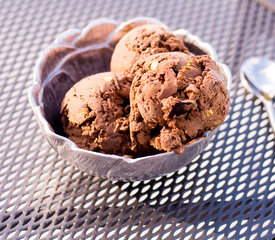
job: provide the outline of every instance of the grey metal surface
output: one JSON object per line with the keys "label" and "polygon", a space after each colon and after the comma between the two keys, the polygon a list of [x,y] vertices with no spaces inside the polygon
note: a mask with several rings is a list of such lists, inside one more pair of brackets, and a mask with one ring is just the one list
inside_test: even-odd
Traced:
{"label": "grey metal surface", "polygon": [[[274,211],[275,205],[274,135],[270,127],[266,112],[260,102],[244,90],[239,80],[239,68],[247,57],[264,55],[275,60],[275,13],[255,1],[228,0],[222,1],[203,0],[189,1],[109,1],[0,1],[0,142],[0,239],[272,239],[275,235]],[[92,20],[101,17],[108,17],[122,21],[141,15],[155,17],[174,29],[185,28],[214,45],[222,62],[228,64],[234,74],[231,95],[231,111],[230,115],[206,150],[187,166],[172,174],[149,181],[131,183],[110,181],[90,176],[78,170],[60,158],[44,139],[39,129],[27,100],[27,89],[31,86],[34,65],[41,51],[52,42],[59,33],[69,28],[82,28]]]}

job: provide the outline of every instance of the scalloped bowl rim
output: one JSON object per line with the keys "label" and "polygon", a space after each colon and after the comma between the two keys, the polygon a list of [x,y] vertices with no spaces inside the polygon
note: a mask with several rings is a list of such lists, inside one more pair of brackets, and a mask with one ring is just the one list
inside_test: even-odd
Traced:
{"label": "scalloped bowl rim", "polygon": [[[80,33],[78,37],[76,37],[75,41],[86,34],[84,33],[99,23],[105,22],[108,23],[113,23],[117,25],[116,29],[111,33],[108,39],[112,39],[111,37],[130,22],[139,21],[144,21],[142,20],[151,21],[160,24],[166,27],[166,25],[157,20],[153,18],[145,17],[138,17],[120,24],[116,21],[111,19],[105,18],[96,19],[83,28],[83,30],[76,28],[70,29],[65,31],[58,35],[54,42],[43,51],[42,52],[35,66],[33,81],[33,85],[29,88],[28,96],[30,104],[43,131],[43,135],[48,135],[52,137],[62,141],[70,147],[72,151],[76,150],[85,153],[94,155],[100,157],[104,157],[108,156],[114,158],[120,159],[124,161],[129,164],[137,162],[143,160],[154,158],[158,158],[163,156],[167,157],[177,154],[172,151],[170,152],[166,152],[153,155],[145,156],[133,159],[117,155],[112,154],[108,154],[87,150],[80,148],[72,141],[68,138],[60,135],[54,132],[52,128],[46,119],[43,115],[40,104],[35,99],[33,92],[38,88],[40,93],[44,85],[44,81],[42,84],[38,81],[39,77],[39,71],[43,60],[49,51],[54,48],[58,46],[64,46],[65,43],[60,43],[59,40],[66,35],[70,35],[74,33]],[[204,48],[214,60],[216,60],[221,69],[224,73],[227,78],[228,82],[228,91],[230,91],[232,77],[228,66],[217,61],[218,60],[216,52],[212,46],[208,42],[203,42],[200,38],[196,36],[191,34],[188,30],[184,29],[179,29],[172,32],[177,35],[180,34],[186,35],[200,46]],[[208,134],[213,132],[212,136],[217,129],[206,132],[204,137],[199,138],[186,144],[186,148],[191,145],[199,144]],[[103,45],[108,45],[106,40]],[[58,150],[53,146],[58,152]],[[47,136],[45,136],[47,140]]]}

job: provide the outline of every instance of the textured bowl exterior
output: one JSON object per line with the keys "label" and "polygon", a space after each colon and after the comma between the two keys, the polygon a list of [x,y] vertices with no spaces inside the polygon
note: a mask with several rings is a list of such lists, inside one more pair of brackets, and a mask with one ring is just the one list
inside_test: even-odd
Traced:
{"label": "textured bowl exterior", "polygon": [[[78,29],[71,29],[59,35],[54,43],[45,50],[40,57],[35,68],[34,78],[34,82],[29,92],[29,100],[43,134],[51,145],[61,157],[80,169],[94,176],[116,180],[132,181],[152,179],[175,171],[186,165],[190,162],[204,150],[218,129],[207,132],[204,137],[197,139],[186,145],[185,153],[179,155],[172,152],[164,153],[133,159],[90,151],[79,148],[75,143],[62,135],[62,128],[59,111],[62,100],[66,92],[71,86],[82,78],[96,73],[110,70],[109,65],[112,53],[115,46],[119,39],[134,27],[147,23],[156,23],[167,27],[158,21],[152,18],[139,17],[121,24],[109,19],[100,19],[92,22],[82,30]],[[217,61],[217,56],[214,49],[207,43],[201,41],[198,37],[194,36],[185,30],[181,29],[174,32],[191,50],[193,54],[207,54]],[[230,90],[231,75],[227,66],[219,63],[220,68],[224,73],[228,81],[228,87]]]}

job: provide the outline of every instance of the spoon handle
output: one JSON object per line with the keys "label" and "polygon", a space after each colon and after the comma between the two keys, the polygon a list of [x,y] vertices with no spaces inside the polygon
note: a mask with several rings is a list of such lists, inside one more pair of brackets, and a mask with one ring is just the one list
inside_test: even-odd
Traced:
{"label": "spoon handle", "polygon": [[273,103],[273,101],[265,100],[263,102],[267,111],[271,126],[274,132],[275,135],[275,109]]}

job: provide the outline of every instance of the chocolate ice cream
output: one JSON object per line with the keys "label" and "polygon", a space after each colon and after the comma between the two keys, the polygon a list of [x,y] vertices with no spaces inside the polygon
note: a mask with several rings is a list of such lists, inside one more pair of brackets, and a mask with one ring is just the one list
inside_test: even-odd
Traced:
{"label": "chocolate ice cream", "polygon": [[109,72],[104,72],[83,79],[74,85],[67,93],[63,101],[61,108],[63,127],[66,135],[80,147],[89,150],[112,154],[123,155],[131,154],[130,147],[129,126],[129,122],[128,118],[129,114],[129,97],[130,83],[126,77],[122,75]]}
{"label": "chocolate ice cream", "polygon": [[143,25],[135,28],[129,32],[119,41],[114,50],[111,61],[111,71],[121,73],[129,73],[131,69],[135,62],[141,58],[147,57],[154,54],[165,52],[172,52],[176,51],[188,53],[188,50],[180,40],[167,29],[158,25],[152,24],[147,25]]}
{"label": "chocolate ice cream", "polygon": [[177,153],[183,153],[186,143],[203,136],[206,131],[212,130],[221,124],[224,120],[229,110],[229,98],[226,83],[226,78],[217,64],[208,56],[194,56],[176,52],[171,53],[160,53],[138,61],[133,68],[132,72],[135,76],[131,86],[130,97],[130,132],[132,143],[132,150],[137,151],[147,151],[153,146],[156,150],[173,151]]}

